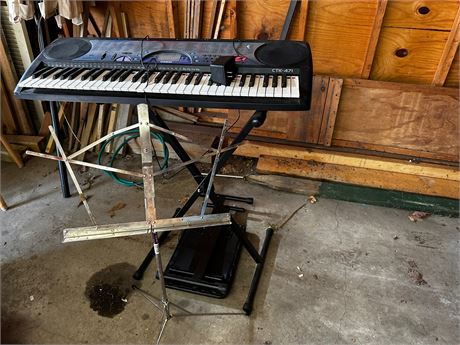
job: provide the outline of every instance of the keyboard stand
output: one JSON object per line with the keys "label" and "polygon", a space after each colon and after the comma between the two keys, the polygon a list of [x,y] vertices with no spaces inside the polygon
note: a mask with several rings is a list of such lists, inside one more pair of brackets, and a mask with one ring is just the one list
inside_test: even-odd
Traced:
{"label": "keyboard stand", "polygon": [[[256,263],[256,267],[251,284],[243,309],[246,315],[250,315],[253,307],[253,302],[264,263],[267,251],[273,232],[271,228],[267,229],[260,254],[248,239],[245,233],[245,224],[240,224],[232,216],[232,224],[228,226],[221,226],[219,230],[214,229],[210,230],[195,229],[185,230],[169,264],[164,273],[165,282],[168,287],[206,295],[221,298],[227,294],[238,259],[238,253],[241,245],[245,248]],[[230,147],[235,147],[222,153],[216,165],[216,172],[220,170],[232,155],[240,143],[246,138],[253,128],[259,127],[264,123],[266,116],[266,111],[256,111],[233,140]],[[190,164],[186,167],[199,186],[183,205],[174,213],[173,218],[184,216],[198,198],[204,194],[212,177],[211,173],[203,177],[195,164]],[[181,250],[189,252],[191,242],[200,237],[205,239],[206,243],[200,243],[195,249],[195,254],[189,254],[201,263],[194,267],[200,272],[184,272],[178,275],[179,258]],[[252,204],[252,198],[246,198],[217,194],[211,184],[209,198],[213,203],[213,213],[228,212],[230,207],[224,205],[225,200],[241,201]],[[220,273],[226,277],[223,282],[218,280],[214,285],[204,278],[208,275],[206,271],[207,261],[201,257],[206,257],[212,261],[219,260],[228,270]],[[190,158],[176,137],[163,132],[166,141],[173,149],[183,162],[190,161]],[[155,256],[155,251],[153,247],[145,258],[133,277],[138,280],[142,279],[145,271]],[[150,122],[165,129],[170,130],[167,125],[160,116],[150,110],[149,115]],[[233,243],[226,246],[227,250],[220,253],[213,253],[214,246],[218,243],[222,244],[222,237],[226,237]],[[163,242],[169,233],[163,231],[159,237],[159,244]],[[196,252],[201,248],[206,248],[202,253]],[[209,236],[203,236],[204,232],[213,235]]]}

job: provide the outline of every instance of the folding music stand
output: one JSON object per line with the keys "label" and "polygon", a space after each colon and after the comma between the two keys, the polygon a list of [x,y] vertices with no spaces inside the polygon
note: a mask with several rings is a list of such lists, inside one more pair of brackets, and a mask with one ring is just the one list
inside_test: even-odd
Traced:
{"label": "folding music stand", "polygon": [[[266,118],[266,111],[256,111],[227,148],[222,148],[223,139],[226,133],[225,123],[220,138],[218,148],[204,156],[215,156],[213,165],[209,174],[202,176],[195,163],[201,159],[190,159],[177,138],[189,140],[185,137],[170,130],[163,120],[145,104],[138,104],[138,123],[110,133],[67,157],[53,127],[49,126],[50,132],[56,143],[56,148],[60,155],[56,156],[30,151],[25,152],[30,155],[55,160],[64,164],[74,184],[93,225],[84,227],[63,230],[63,242],[69,242],[137,235],[151,233],[153,238],[153,247],[136,274],[141,276],[151,261],[155,256],[162,293],[160,305],[154,303],[146,293],[136,287],[148,300],[163,311],[163,324],[157,340],[159,343],[166,323],[172,316],[197,316],[202,315],[189,312],[168,301],[160,250],[160,239],[158,233],[166,234],[170,231],[189,229],[197,229],[225,225],[232,231],[256,263],[256,267],[251,284],[243,309],[247,316],[251,313],[255,295],[262,271],[270,241],[274,230],[268,227],[260,254],[249,240],[241,227],[223,204],[226,199],[237,200],[239,198],[215,193],[213,186],[214,176],[225,163],[253,128],[261,126]],[[99,169],[143,178],[146,221],[117,224],[97,225],[96,220],[89,207],[87,199],[80,186],[72,169],[71,164],[83,165]],[[150,135],[151,128],[161,131],[165,138],[183,162],[166,170],[170,171],[185,166],[193,176],[198,186],[182,207],[176,211],[172,218],[166,219],[156,219],[154,177],[167,171],[154,172],[152,155],[153,151]],[[142,173],[131,171],[75,160],[80,154],[116,135],[139,127],[142,167]],[[194,216],[184,216],[197,199],[204,192],[204,200],[200,215]],[[223,210],[222,213],[205,214],[209,199],[213,202],[214,210]],[[183,314],[172,315],[169,304],[181,309]]]}

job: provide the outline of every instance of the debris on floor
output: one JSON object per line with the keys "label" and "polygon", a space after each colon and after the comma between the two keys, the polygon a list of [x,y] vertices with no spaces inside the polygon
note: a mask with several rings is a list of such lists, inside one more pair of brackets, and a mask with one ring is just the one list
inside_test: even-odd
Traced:
{"label": "debris on floor", "polygon": [[108,212],[111,218],[113,218],[115,216],[115,212],[122,209],[126,207],[126,204],[122,202],[119,202],[113,206]]}
{"label": "debris on floor", "polygon": [[418,285],[425,285],[428,283],[423,279],[423,275],[418,269],[418,267],[415,261],[411,260],[410,260],[407,262],[409,266],[408,272],[408,276],[412,279],[411,280]]}
{"label": "debris on floor", "polygon": [[315,196],[312,195],[307,198],[307,199],[310,203],[311,204],[315,204],[317,202],[317,198],[316,200]]}
{"label": "debris on floor", "polygon": [[407,217],[413,222],[417,222],[418,220],[422,220],[427,217],[431,215],[430,213],[419,211],[415,211]]}

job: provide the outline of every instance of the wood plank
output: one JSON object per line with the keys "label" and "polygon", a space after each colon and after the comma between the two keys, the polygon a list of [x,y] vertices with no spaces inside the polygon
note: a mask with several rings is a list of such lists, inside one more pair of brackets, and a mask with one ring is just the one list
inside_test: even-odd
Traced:
{"label": "wood plank", "polygon": [[[118,114],[118,110],[119,106],[118,104],[112,104],[111,107],[109,115],[109,120],[107,128],[107,133],[111,133],[111,132],[115,131],[116,122]],[[105,152],[107,153],[111,153],[113,149],[113,142],[109,142],[105,147]]]}
{"label": "wood plank", "polygon": [[[133,106],[129,104],[120,104],[118,109],[118,113],[115,126],[115,130],[121,129],[127,127],[130,123],[133,110]],[[113,144],[114,150],[124,139],[125,138],[121,137],[113,140]],[[119,154],[124,154],[126,149],[126,147],[119,152]]]}
{"label": "wood plank", "polygon": [[[383,26],[390,27],[444,30],[450,30],[456,14],[459,4],[458,0],[445,0],[441,1],[437,0],[425,0],[421,1],[417,0],[393,0],[389,2]],[[425,14],[420,8],[425,7],[429,12]]]}
{"label": "wood plank", "polygon": [[69,131],[68,144],[68,151],[71,151],[74,146],[74,141],[75,143],[78,139],[79,141],[78,134],[78,130],[77,126],[78,126],[77,118],[79,117],[80,111],[80,103],[73,103],[72,106],[70,120],[68,124]]}
{"label": "wood plank", "polygon": [[[309,3],[306,39],[310,44],[314,58],[315,73],[347,77],[359,77],[366,60],[370,38],[374,28],[374,20],[379,0],[357,1],[350,1],[323,0],[319,1],[313,1]],[[265,20],[271,22],[271,16]],[[281,13],[285,13],[284,7]]]}
{"label": "wood plank", "polygon": [[122,26],[121,15],[122,9],[121,11],[120,3],[116,2],[113,2],[108,5],[108,7],[112,21],[114,33],[116,37],[125,37],[123,31]]}
{"label": "wood plank", "polygon": [[51,115],[49,111],[48,111],[46,112],[45,112],[41,125],[38,134],[40,136],[46,137],[49,133],[48,125],[49,126],[52,124]]}
{"label": "wood plank", "polygon": [[455,181],[460,181],[460,175],[459,170],[453,167],[442,166],[438,164],[409,162],[404,160],[380,157],[368,155],[328,151],[316,149],[308,149],[283,145],[252,142],[246,142],[236,150],[236,154],[256,158],[264,155],[283,158],[289,158],[328,164],[332,164],[351,167],[371,169],[376,171],[402,173],[410,175],[430,177]]}
{"label": "wood plank", "polygon": [[455,157],[458,162],[459,150],[459,99],[458,90],[454,89],[426,86],[352,79],[345,79],[333,136],[332,145],[340,145],[340,141],[355,142],[355,147],[362,148],[367,144],[385,146],[387,152],[401,153],[401,149],[410,150],[413,157],[431,157],[436,156]]}
{"label": "wood plank", "polygon": [[218,4],[220,0],[210,0],[211,4],[212,3],[210,11],[207,29],[205,32],[204,38],[209,39],[213,38],[213,31],[214,33],[216,15],[217,15]]}
{"label": "wood plank", "polygon": [[376,14],[374,18],[374,22],[366,53],[366,55],[360,77],[364,79],[369,79],[370,73],[374,59],[378,41],[380,36],[384,16],[386,11],[388,0],[379,0],[376,10]]}
{"label": "wood plank", "polygon": [[375,80],[381,80],[423,84],[430,84],[435,76],[438,64],[441,59],[446,41],[448,40],[449,32],[441,31],[410,29],[401,28],[385,27],[382,31],[377,49],[375,58],[370,76]]}
{"label": "wood plank", "polygon": [[458,8],[455,20],[448,38],[446,43],[440,60],[437,67],[432,83],[432,85],[437,86],[442,86],[445,82],[456,53],[458,53],[459,44],[460,40],[460,7]]}
{"label": "wood plank", "polygon": [[257,171],[261,173],[274,173],[305,177],[316,179],[332,181],[384,189],[395,190],[420,194],[445,197],[458,199],[459,195],[458,182],[450,180],[392,172],[382,171],[376,171],[372,169],[357,167],[344,166],[313,161],[313,160],[306,161],[302,160],[262,156],[259,160],[257,167]]}
{"label": "wood plank", "polygon": [[[101,139],[104,133],[104,127],[107,114],[109,108],[108,104],[100,104],[96,128],[97,135],[96,136],[96,140],[97,140]],[[95,149],[98,153],[100,149],[100,144],[98,144]]]}
{"label": "wood plank", "polygon": [[221,23],[222,27],[219,37],[223,39],[232,39],[237,38],[238,34],[237,19],[237,0],[227,0],[225,5],[223,18]]}
{"label": "wood plank", "polygon": [[120,14],[121,18],[122,30],[124,38],[125,37],[129,37],[129,29],[127,16],[125,12],[121,12]]}
{"label": "wood plank", "polygon": [[169,38],[180,38],[180,34],[178,22],[177,9],[177,2],[172,0],[168,0],[166,1],[166,5],[168,24],[169,34]]}
{"label": "wood plank", "polygon": [[8,140],[4,135],[0,134],[0,141],[3,146],[7,151],[9,155],[14,162],[18,167],[18,168],[22,168],[24,165],[24,163],[21,156],[15,151],[11,145]]}
{"label": "wood plank", "polygon": [[154,108],[156,109],[165,112],[166,112],[177,117],[193,122],[197,122],[198,118],[198,116],[191,114],[186,113],[174,108],[170,107],[162,107],[158,106]]}
{"label": "wood plank", "polygon": [[249,175],[245,177],[246,181],[264,186],[272,189],[277,190],[309,196],[316,195],[318,194],[320,188],[321,182],[304,179],[278,175]]}
{"label": "wood plank", "polygon": [[0,63],[2,67],[1,72],[2,81],[4,82],[4,88],[11,103],[12,108],[14,111],[13,115],[14,115],[17,121],[18,128],[21,134],[26,134],[33,135],[34,131],[24,103],[20,100],[13,96],[13,92],[18,80],[15,69],[13,67],[13,62],[9,53],[3,30],[1,30],[0,49]]}
{"label": "wood plank", "polygon": [[213,37],[214,39],[218,39],[220,34],[223,16],[223,12],[224,14],[226,0],[221,0],[219,8],[219,12],[218,12],[216,25],[214,31]]}
{"label": "wood plank", "polygon": [[[94,103],[90,103],[88,107],[88,114],[87,116],[85,125],[80,142],[80,147],[82,148],[88,145],[90,141],[90,137],[93,129],[97,110],[98,105]],[[77,157],[76,160],[84,160],[85,154],[86,153],[83,153]]]}
{"label": "wood plank", "polygon": [[[61,105],[57,115],[58,119],[59,126],[61,129],[64,119],[64,117],[68,109],[70,103],[64,102]],[[47,144],[44,152],[49,154],[54,152],[55,148],[55,143],[54,139],[51,135],[50,137]]]}
{"label": "wood plank", "polygon": [[453,62],[450,68],[450,70],[447,76],[444,86],[450,87],[454,87],[459,88],[460,86],[460,66],[459,51],[457,51],[454,58]]}
{"label": "wood plank", "polygon": [[26,146],[28,148],[37,152],[41,152],[43,148],[43,143],[44,137],[42,136],[17,135],[16,135],[4,135],[8,142],[12,144],[17,144]]}
{"label": "wood plank", "polygon": [[328,87],[327,96],[324,108],[318,144],[322,144],[327,146],[331,146],[332,139],[336,118],[343,83],[343,79],[334,78],[330,78]]}
{"label": "wood plank", "polygon": [[[2,79],[1,84],[1,88],[0,92],[1,96],[1,120],[3,133],[8,134],[14,134],[18,133],[18,126],[15,120],[13,111],[11,103],[4,86]],[[4,130],[3,125],[5,128]]]}

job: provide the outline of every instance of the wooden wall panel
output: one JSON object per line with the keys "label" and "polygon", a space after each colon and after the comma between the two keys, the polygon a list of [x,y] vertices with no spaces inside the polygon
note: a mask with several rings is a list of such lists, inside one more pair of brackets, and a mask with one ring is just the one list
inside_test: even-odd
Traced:
{"label": "wooden wall panel", "polygon": [[132,37],[144,37],[148,35],[151,37],[161,37],[168,38],[169,36],[168,18],[167,5],[165,1],[119,1],[121,11],[126,13],[129,26],[129,31]]}
{"label": "wooden wall panel", "polygon": [[333,145],[362,148],[373,150],[407,154],[420,157],[458,161],[459,151],[459,96],[458,89],[440,88],[383,82],[345,79],[333,137]]}
{"label": "wooden wall panel", "polygon": [[371,79],[378,80],[394,81],[414,83],[430,84],[433,78],[435,73],[450,32],[443,31],[423,30],[394,28],[386,27],[382,31],[371,73]]}
{"label": "wooden wall panel", "polygon": [[364,65],[369,42],[373,28],[374,18],[377,12],[378,0],[354,1],[319,0],[310,2],[307,23],[306,40],[311,44],[314,63],[314,70],[316,74],[326,74],[350,77],[360,77]]}
{"label": "wooden wall panel", "polygon": [[459,5],[458,0],[391,0],[388,4],[385,17],[384,26],[391,27],[428,29],[445,30],[450,31]]}
{"label": "wooden wall panel", "polygon": [[448,87],[454,87],[459,88],[460,86],[460,68],[459,52],[457,51],[451,67],[444,85]]}

